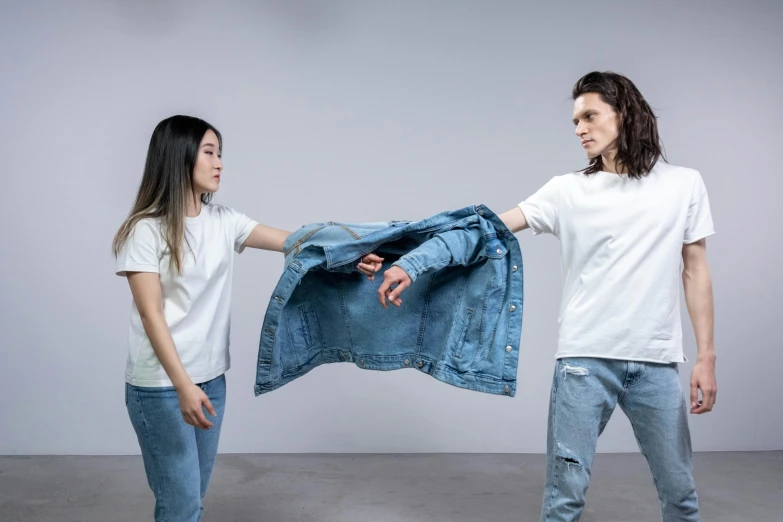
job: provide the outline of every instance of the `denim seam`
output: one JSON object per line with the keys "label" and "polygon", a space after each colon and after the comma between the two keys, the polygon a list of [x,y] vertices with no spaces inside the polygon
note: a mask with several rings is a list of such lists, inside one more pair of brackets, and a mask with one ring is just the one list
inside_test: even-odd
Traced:
{"label": "denim seam", "polygon": [[356,240],[360,240],[361,238],[361,236],[360,236],[353,231],[351,229],[344,225],[338,225],[345,230]]}
{"label": "denim seam", "polygon": [[426,292],[425,293],[425,300],[420,322],[420,326],[416,349],[416,356],[418,357],[421,352],[421,347],[423,343],[424,334],[426,327],[426,323],[430,299],[431,290],[435,276],[433,273],[428,279]]}
{"label": "denim seam", "polygon": [[557,446],[558,442],[557,435],[557,397],[559,389],[559,371],[557,371],[551,399],[552,403],[552,440],[556,448],[549,448],[552,453],[551,457],[552,463],[552,471],[553,477],[552,486],[549,497],[547,501],[546,512],[546,520],[550,520],[550,513],[552,506],[552,502],[559,490],[559,477],[557,463]]}
{"label": "denim seam", "polygon": [[[418,355],[419,359],[426,361],[436,368],[454,375],[460,378],[467,373],[471,375],[475,381],[485,383],[490,385],[507,383],[509,381],[486,374],[469,372],[462,372],[448,365],[425,356]],[[335,348],[321,350],[312,356],[303,364],[295,368],[292,368],[282,373],[283,377],[301,376],[303,371],[309,371],[318,366],[325,364],[329,364],[344,361],[327,361],[318,363],[316,366],[311,366],[314,359],[328,352],[339,352],[344,350]],[[373,355],[363,355],[360,353],[353,356],[363,358],[371,362],[375,361]],[[389,357],[396,358],[400,358],[404,355],[395,355]],[[418,356],[414,351],[411,355]],[[389,370],[379,370],[382,371],[391,371]]]}
{"label": "denim seam", "polygon": [[454,341],[454,343],[451,348],[452,356],[457,359],[461,359],[467,334],[472,318],[474,311],[473,309],[466,309],[466,313],[462,317],[462,324],[459,329],[459,333]]}
{"label": "denim seam", "polygon": [[312,347],[313,344],[311,332],[305,309],[305,303],[303,303],[298,306],[299,315],[302,326],[302,332],[305,344],[306,350]]}
{"label": "denim seam", "polygon": [[349,338],[351,353],[354,349],[354,345],[347,314],[347,309],[345,303],[345,299],[344,292],[341,279],[337,277],[337,282],[338,294],[340,301],[341,308],[341,312],[348,335],[348,340]]}
{"label": "denim seam", "polygon": [[[464,341],[467,334],[467,330],[474,311],[473,309],[466,309],[467,314],[463,315],[462,316],[463,321],[465,321],[465,315],[467,315],[467,322],[463,325],[461,333],[456,341],[460,344],[456,346],[450,345],[447,340],[446,350],[451,351],[451,355],[459,360],[461,357]],[[466,285],[467,287],[467,275],[462,276],[463,283],[459,288],[459,295],[456,301],[456,305],[455,309],[459,311],[462,309],[465,290]],[[460,319],[460,315],[455,314],[455,322]],[[451,340],[452,332],[449,335],[449,340]],[[454,328],[452,325],[452,331]]]}
{"label": "denim seam", "polygon": [[[494,343],[493,342],[497,333],[498,325],[501,321],[496,321],[493,327],[491,337],[487,340],[486,349],[484,349],[480,359],[476,364],[480,365],[485,363],[489,357],[490,351]],[[505,289],[501,287],[502,296],[499,300],[499,303],[497,311],[498,317],[502,315],[505,303],[504,303],[506,294]],[[487,307],[489,292],[485,296],[485,309]],[[491,287],[492,283],[490,283]]]}
{"label": "denim seam", "polygon": [[[419,230],[415,230],[412,232],[418,234],[431,232],[440,228],[449,226],[453,227],[464,218],[460,218],[449,222]],[[383,245],[384,243],[394,241],[391,237],[390,239],[380,242],[373,242],[366,246],[371,246],[367,253],[377,250],[379,246]],[[359,254],[344,260],[340,261],[338,265],[342,265],[350,263],[364,256],[366,254]],[[365,236],[366,240],[369,236]],[[308,237],[305,239],[309,239],[309,235]]]}
{"label": "denim seam", "polygon": [[[636,427],[632,421],[631,423],[633,432],[641,452],[648,464],[656,491],[657,492],[662,511],[665,509],[664,500],[661,495],[658,480],[649,461],[649,457],[642,443],[638,433]],[[629,418],[630,421],[630,415]]]}
{"label": "denim seam", "polygon": [[484,348],[484,340],[486,321],[487,317],[488,299],[490,293],[492,289],[491,281],[488,285],[483,298],[481,319],[479,324],[480,328],[477,350],[476,354],[472,363],[474,365],[482,360],[480,357]]}
{"label": "denim seam", "polygon": [[[144,429],[145,437],[150,448],[150,453],[152,458],[153,466],[158,467],[158,459],[154,456],[158,454],[154,446],[154,438],[150,436],[148,424],[145,418],[144,411],[141,398],[137,391],[134,395],[136,400],[141,421]],[[159,481],[156,485],[157,492],[155,492],[156,498],[164,497],[163,490],[163,481]],[[166,518],[166,507],[165,505],[161,507],[162,522],[165,522]],[[161,469],[155,469],[155,476],[161,476]]]}
{"label": "denim seam", "polygon": [[[289,319],[287,315],[283,314],[283,317],[286,324],[286,330],[288,335],[290,346],[290,352],[292,353],[295,365],[295,367],[299,367],[300,365],[299,359],[295,345],[293,337],[293,331]],[[285,369],[285,365],[282,358],[282,350],[280,363],[284,370]]]}
{"label": "denim seam", "polygon": [[294,248],[298,248],[304,243],[308,240],[316,233],[326,227],[322,226],[310,231],[302,238],[301,238],[295,243],[285,250],[284,256],[287,256]]}

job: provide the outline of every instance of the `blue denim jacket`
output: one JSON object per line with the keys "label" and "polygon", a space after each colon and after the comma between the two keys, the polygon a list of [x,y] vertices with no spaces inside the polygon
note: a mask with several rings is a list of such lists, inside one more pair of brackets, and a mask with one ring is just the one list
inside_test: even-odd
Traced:
{"label": "blue denim jacket", "polygon": [[[522,255],[516,238],[497,216],[483,204],[441,213],[423,220],[352,224],[332,222],[309,224],[290,235],[284,245],[285,269],[268,304],[260,337],[255,395],[270,392],[326,363],[353,362],[361,368],[375,370],[418,369],[445,383],[471,390],[510,396],[515,395],[523,305]],[[376,292],[383,279],[381,274],[393,264],[408,272],[414,283],[402,293],[402,307],[382,308]],[[386,259],[373,282],[355,268],[361,257],[373,251]]]}

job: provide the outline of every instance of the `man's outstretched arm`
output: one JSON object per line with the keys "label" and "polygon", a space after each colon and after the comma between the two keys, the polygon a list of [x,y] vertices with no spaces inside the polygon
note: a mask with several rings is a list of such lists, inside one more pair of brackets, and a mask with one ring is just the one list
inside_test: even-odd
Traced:
{"label": "man's outstretched arm", "polygon": [[[384,272],[384,280],[378,290],[378,295],[381,305],[388,309],[387,300],[398,307],[402,304],[400,297],[401,293],[413,282],[411,276],[398,266],[393,266]],[[523,211],[517,206],[499,215],[499,217],[512,233],[516,233],[529,227]],[[446,265],[452,260],[443,258],[442,263],[435,263]],[[449,252],[445,249],[440,249],[445,254]]]}

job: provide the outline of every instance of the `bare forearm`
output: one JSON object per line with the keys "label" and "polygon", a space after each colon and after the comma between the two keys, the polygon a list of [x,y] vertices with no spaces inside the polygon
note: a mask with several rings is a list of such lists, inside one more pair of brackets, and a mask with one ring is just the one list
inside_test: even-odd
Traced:
{"label": "bare forearm", "polygon": [[245,241],[245,246],[252,248],[272,251],[283,252],[284,248],[284,244],[291,232],[267,226],[262,224],[256,225],[251,233]]}
{"label": "bare forearm", "polygon": [[181,389],[192,382],[184,368],[178,354],[171,334],[162,312],[154,312],[150,314],[142,316],[142,323],[156,355],[173,385],[177,390]]}
{"label": "bare forearm", "polygon": [[697,343],[698,358],[704,360],[714,360],[715,356],[714,343],[714,308],[711,275],[706,263],[700,266],[684,271],[683,275],[686,303]]}
{"label": "bare forearm", "polygon": [[525,229],[529,228],[529,225],[524,214],[518,206],[502,213],[499,217],[512,233],[516,233]]}

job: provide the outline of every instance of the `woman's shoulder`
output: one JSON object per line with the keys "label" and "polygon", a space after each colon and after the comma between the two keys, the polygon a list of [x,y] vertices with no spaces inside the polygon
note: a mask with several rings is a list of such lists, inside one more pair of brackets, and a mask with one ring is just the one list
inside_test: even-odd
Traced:
{"label": "woman's shoulder", "polygon": [[161,236],[163,224],[162,219],[158,217],[142,217],[132,227],[130,232],[132,236]]}

